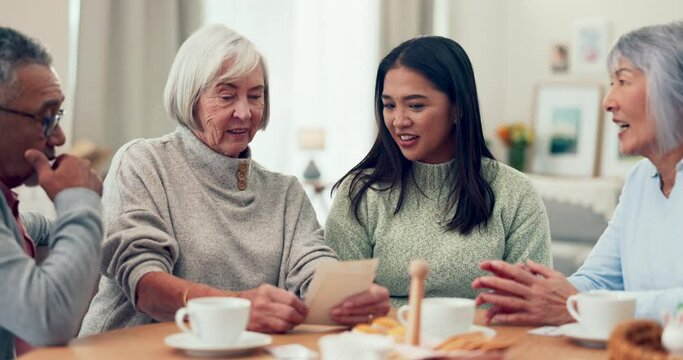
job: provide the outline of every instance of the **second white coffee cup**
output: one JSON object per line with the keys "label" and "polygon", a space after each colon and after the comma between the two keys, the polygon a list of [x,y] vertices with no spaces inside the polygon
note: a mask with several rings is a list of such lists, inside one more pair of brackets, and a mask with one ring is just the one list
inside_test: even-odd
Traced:
{"label": "second white coffee cup", "polygon": [[[467,332],[473,324],[475,312],[475,303],[473,299],[459,298],[447,298],[426,298],[422,300],[421,307],[421,334],[437,338],[444,338],[461,333]],[[408,317],[408,313],[410,309],[408,305],[404,305],[397,311],[397,317],[402,324],[407,325]]]}
{"label": "second white coffee cup", "polygon": [[[202,343],[208,346],[226,346],[235,344],[241,335],[246,329],[248,323],[251,301],[240,298],[215,297],[194,298],[187,302],[186,307],[180,308],[176,313],[175,318],[177,326],[183,331],[192,333]],[[188,328],[184,321],[187,316],[189,319],[190,327]]]}
{"label": "second white coffee cup", "polygon": [[634,296],[625,292],[615,291],[591,291],[573,295],[568,298],[566,302],[566,306],[570,315],[579,322],[581,326],[587,335],[604,339],[608,338],[614,327],[620,322],[633,318],[635,312],[636,300]]}

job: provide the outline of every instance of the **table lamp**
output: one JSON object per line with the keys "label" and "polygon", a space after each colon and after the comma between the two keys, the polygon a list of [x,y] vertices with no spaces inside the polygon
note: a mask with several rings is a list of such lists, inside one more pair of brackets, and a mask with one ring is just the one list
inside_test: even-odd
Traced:
{"label": "table lamp", "polygon": [[[303,128],[299,130],[298,142],[300,150],[307,150],[312,152],[322,150],[325,148],[325,130],[321,128]],[[305,180],[313,182],[319,180],[321,176],[320,172],[315,163],[312,154],[311,158],[303,174]]]}

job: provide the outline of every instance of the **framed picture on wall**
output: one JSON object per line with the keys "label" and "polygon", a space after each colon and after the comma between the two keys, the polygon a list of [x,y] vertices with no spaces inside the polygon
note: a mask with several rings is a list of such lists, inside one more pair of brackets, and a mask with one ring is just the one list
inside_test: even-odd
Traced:
{"label": "framed picture on wall", "polygon": [[[621,155],[619,148],[619,141],[618,136],[619,128],[610,121],[606,121],[603,131],[602,152],[601,161],[600,176],[616,177],[624,179],[630,170],[642,157],[638,156],[633,156]],[[605,118],[611,120],[611,114],[604,114]]]}
{"label": "framed picture on wall", "polygon": [[610,46],[610,29],[609,22],[603,18],[590,18],[576,22],[574,30],[572,56],[572,72],[582,74],[588,73],[599,74],[603,74],[607,66],[607,56]]}
{"label": "framed picture on wall", "polygon": [[546,83],[537,86],[536,90],[534,116],[534,126],[537,138],[536,143],[533,148],[532,172],[551,175],[582,176],[598,176],[601,135],[601,120],[603,112],[600,108],[602,94],[601,85],[589,83]]}

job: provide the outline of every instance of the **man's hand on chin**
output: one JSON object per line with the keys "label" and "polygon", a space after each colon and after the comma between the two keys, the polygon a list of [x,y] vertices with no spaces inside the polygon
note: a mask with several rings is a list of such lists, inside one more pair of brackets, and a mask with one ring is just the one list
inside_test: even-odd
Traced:
{"label": "man's hand on chin", "polygon": [[54,200],[58,193],[65,189],[81,187],[91,189],[101,196],[102,190],[102,181],[90,166],[89,161],[70,155],[59,155],[51,166],[51,164],[45,154],[40,151],[33,149],[29,149],[24,153],[25,158],[34,169],[37,176],[37,182],[45,191],[51,200]]}

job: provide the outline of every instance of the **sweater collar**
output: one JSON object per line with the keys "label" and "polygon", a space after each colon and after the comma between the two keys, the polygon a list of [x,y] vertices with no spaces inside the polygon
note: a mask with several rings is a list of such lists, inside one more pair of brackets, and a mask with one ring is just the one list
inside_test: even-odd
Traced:
{"label": "sweater collar", "polygon": [[450,179],[453,175],[453,169],[454,159],[446,162],[437,164],[421,163],[423,162],[414,161],[412,165],[412,169],[416,183],[420,189],[426,192],[437,191],[441,191],[445,185],[451,183]]}
{"label": "sweater collar", "polygon": [[233,188],[237,190],[245,190],[248,186],[249,175],[251,166],[251,151],[248,147],[241,153],[239,158],[232,158],[216,152],[201,141],[190,129],[180,124],[176,129],[175,133],[179,137],[181,144],[185,151],[189,163],[194,170],[203,175],[202,178],[207,181],[226,181],[229,188]]}

